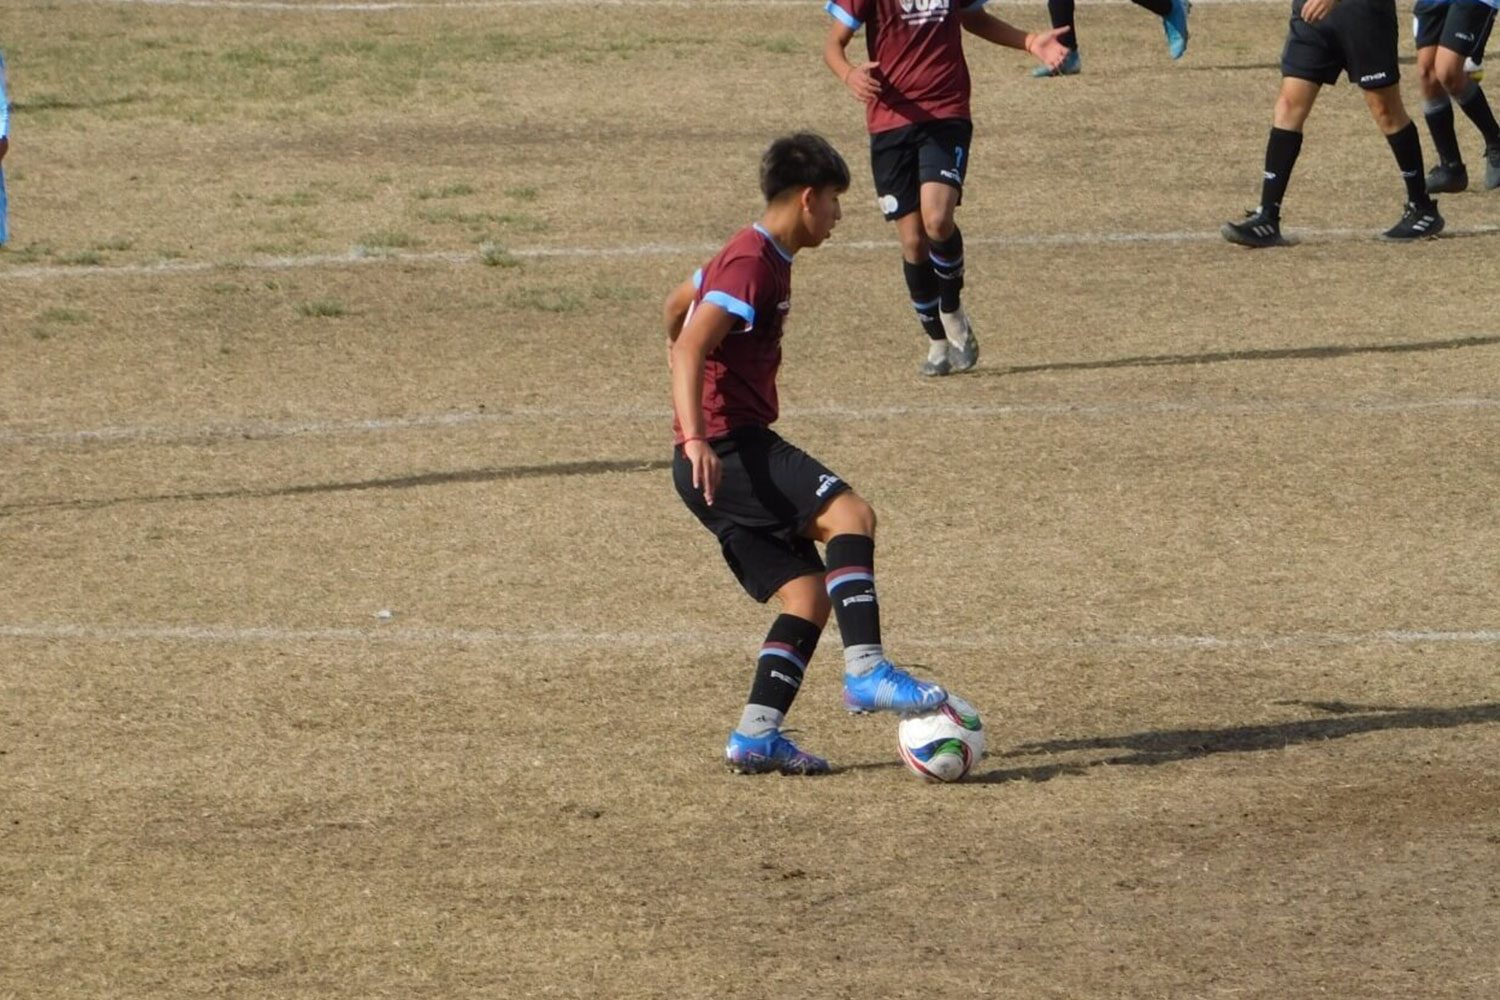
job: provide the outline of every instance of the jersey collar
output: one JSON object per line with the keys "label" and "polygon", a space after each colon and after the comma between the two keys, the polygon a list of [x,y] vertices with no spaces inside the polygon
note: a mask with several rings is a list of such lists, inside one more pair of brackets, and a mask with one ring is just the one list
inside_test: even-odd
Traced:
{"label": "jersey collar", "polygon": [[759,223],[753,223],[753,228],[765,238],[784,260],[788,262],[789,264],[793,262],[793,255],[784,249],[777,241],[774,236]]}

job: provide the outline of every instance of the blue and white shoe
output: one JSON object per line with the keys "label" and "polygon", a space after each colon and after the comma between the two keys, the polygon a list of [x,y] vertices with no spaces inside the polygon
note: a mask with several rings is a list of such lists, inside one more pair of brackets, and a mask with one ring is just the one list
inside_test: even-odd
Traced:
{"label": "blue and white shoe", "polygon": [[1032,78],[1045,78],[1058,76],[1077,75],[1081,72],[1081,57],[1077,49],[1072,49],[1055,70],[1042,64],[1032,69]]}
{"label": "blue and white shoe", "polygon": [[743,774],[755,774],[773,772],[791,775],[826,775],[831,769],[827,761],[800,749],[782,731],[774,730],[759,737],[745,736],[737,731],[731,732],[725,750],[726,763],[730,770]]}
{"label": "blue and white shoe", "polygon": [[947,692],[937,684],[920,682],[887,660],[883,660],[875,669],[864,675],[844,674],[844,702],[849,711],[859,714],[881,711],[891,711],[900,714],[912,714],[927,711],[940,705],[947,700]]}
{"label": "blue and white shoe", "polygon": [[1163,21],[1170,57],[1175,60],[1181,58],[1186,50],[1189,38],[1188,18],[1191,8],[1191,0],[1172,0],[1172,8]]}

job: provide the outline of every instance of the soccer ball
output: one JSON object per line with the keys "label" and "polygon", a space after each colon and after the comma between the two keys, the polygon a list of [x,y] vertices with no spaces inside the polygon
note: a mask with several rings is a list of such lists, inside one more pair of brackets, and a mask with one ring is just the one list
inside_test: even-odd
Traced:
{"label": "soccer ball", "polygon": [[929,781],[952,782],[962,779],[984,754],[985,736],[982,722],[977,711],[972,705],[951,693],[946,702],[932,711],[902,718],[898,725],[898,748],[902,759],[913,772]]}

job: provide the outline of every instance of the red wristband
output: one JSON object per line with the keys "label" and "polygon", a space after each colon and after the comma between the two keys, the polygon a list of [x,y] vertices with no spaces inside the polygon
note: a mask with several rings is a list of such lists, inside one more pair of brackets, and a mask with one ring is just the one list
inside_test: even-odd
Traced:
{"label": "red wristband", "polygon": [[706,442],[707,438],[703,436],[688,436],[683,439],[682,445],[694,441],[702,441]]}

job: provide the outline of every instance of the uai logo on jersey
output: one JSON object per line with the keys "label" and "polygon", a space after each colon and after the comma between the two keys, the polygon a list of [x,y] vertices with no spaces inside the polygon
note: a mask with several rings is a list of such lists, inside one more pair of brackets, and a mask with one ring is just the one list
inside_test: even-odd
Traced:
{"label": "uai logo on jersey", "polygon": [[902,20],[909,24],[920,25],[942,21],[950,11],[950,0],[900,0],[901,14]]}

